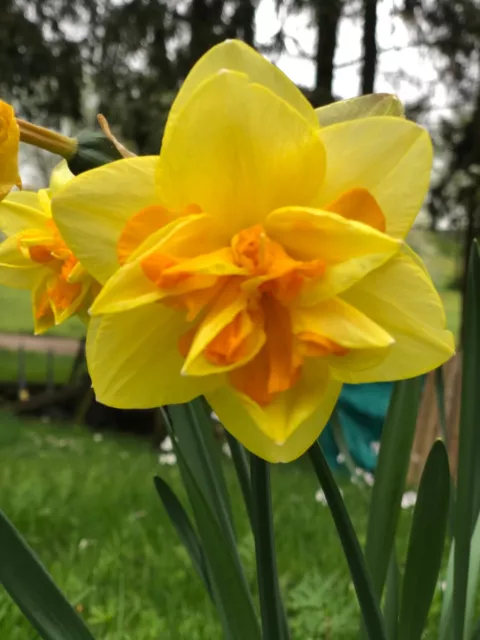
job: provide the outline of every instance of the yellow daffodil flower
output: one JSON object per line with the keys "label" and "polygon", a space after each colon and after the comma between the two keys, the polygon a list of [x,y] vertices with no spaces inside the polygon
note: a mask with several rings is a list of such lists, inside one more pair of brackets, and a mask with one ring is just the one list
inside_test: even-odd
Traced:
{"label": "yellow daffodil flower", "polygon": [[53,172],[49,189],[37,192],[11,192],[0,204],[0,231],[7,235],[6,239],[0,242],[0,284],[32,291],[32,298],[35,333],[42,333],[56,324],[60,324],[76,313],[80,314],[90,306],[100,287],[96,281],[87,273],[66,245],[52,219],[50,201],[53,194],[73,176],[64,160]]}
{"label": "yellow daffodil flower", "polygon": [[19,138],[20,136],[19,128],[15,118],[14,110],[10,105],[0,100],[0,201],[4,198],[14,186],[21,186],[21,182],[18,169]]}
{"label": "yellow daffodil flower", "polygon": [[359,117],[359,102],[315,112],[301,93],[282,73],[246,45],[231,40],[211,49],[190,72],[171,109],[159,157],[140,157],[121,160],[78,176],[53,199],[54,218],[71,250],[104,287],[93,306],[87,342],[87,358],[97,398],[105,404],[122,408],[142,408],[187,401],[203,393],[227,429],[250,450],[269,461],[289,461],[301,455],[317,438],[331,414],[343,382],[357,383],[414,377],[436,367],[449,358],[454,348],[440,300],[420,260],[402,242],[421,206],[428,187],[433,152],[427,132],[401,117],[381,116]]}

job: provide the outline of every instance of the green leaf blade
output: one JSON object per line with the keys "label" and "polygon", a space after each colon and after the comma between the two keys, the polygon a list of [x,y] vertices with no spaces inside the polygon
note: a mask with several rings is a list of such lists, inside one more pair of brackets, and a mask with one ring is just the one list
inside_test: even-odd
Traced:
{"label": "green leaf blade", "polygon": [[230,537],[224,530],[218,517],[212,510],[211,504],[202,491],[200,486],[183,456],[181,449],[176,449],[178,461],[193,510],[198,530],[211,576],[211,581],[213,596],[222,624],[226,637],[232,640],[261,640],[260,630],[252,599],[238,555]]}
{"label": "green leaf blade", "polygon": [[478,585],[480,577],[480,515],[477,520],[474,532],[472,536],[467,589],[467,595],[465,619],[465,630],[464,637],[469,640],[472,636],[475,623],[474,617],[476,612],[475,609],[478,591]]}
{"label": "green leaf blade", "polygon": [[420,482],[410,536],[402,593],[402,600],[399,624],[399,637],[411,640],[420,640],[426,622],[438,579],[445,540],[448,519],[450,484],[450,476],[447,451],[442,441],[438,440],[432,447]]}
{"label": "green leaf blade", "polygon": [[401,508],[401,502],[410,460],[422,387],[422,378],[415,378],[396,382],[385,424],[383,430],[369,513],[365,554],[377,596],[380,600],[383,589],[393,548],[395,535]]}
{"label": "green leaf blade", "polygon": [[0,582],[35,629],[44,640],[94,640],[93,636],[47,572],[36,556],[7,517],[0,510]]}
{"label": "green leaf blade", "polygon": [[212,593],[203,549],[200,542],[186,513],[177,497],[166,482],[157,475],[154,479],[154,485],[166,511],[176,531],[179,538],[187,551],[193,566],[211,597]]}
{"label": "green leaf blade", "polygon": [[273,525],[273,517],[270,488],[270,470],[267,462],[252,453],[251,458],[252,510],[257,566],[257,576],[262,616],[263,640],[288,640],[289,634],[279,584],[276,560]]}
{"label": "green leaf blade", "polygon": [[169,406],[169,412],[172,419],[167,421],[167,425],[173,426],[173,433],[172,438],[175,442],[176,448],[181,450],[184,459],[189,466],[213,512],[220,520],[221,525],[234,539],[233,519],[227,487],[221,464],[219,448],[213,434],[213,425],[207,414],[204,402],[201,398],[197,399],[187,404]]}
{"label": "green leaf blade", "polygon": [[373,583],[362,551],[342,497],[318,442],[310,448],[309,453],[313,466],[323,490],[338,532],[341,543],[347,560],[361,610],[364,624],[370,640],[387,640],[383,616],[374,589]]}
{"label": "green leaf blade", "polygon": [[401,577],[395,553],[393,551],[388,570],[386,584],[386,594],[383,612],[384,616],[387,635],[388,640],[397,640],[398,636],[398,624],[400,597],[400,587]]}
{"label": "green leaf blade", "polygon": [[465,309],[463,338],[465,347],[463,351],[461,408],[458,451],[456,508],[455,513],[455,542],[453,608],[453,622],[454,640],[464,640],[471,538],[478,513],[478,507],[480,500],[480,468],[478,461],[480,454],[480,437],[478,403],[478,390],[480,386],[480,340],[478,336],[478,328],[480,324],[480,260],[477,243],[473,242],[469,263]]}

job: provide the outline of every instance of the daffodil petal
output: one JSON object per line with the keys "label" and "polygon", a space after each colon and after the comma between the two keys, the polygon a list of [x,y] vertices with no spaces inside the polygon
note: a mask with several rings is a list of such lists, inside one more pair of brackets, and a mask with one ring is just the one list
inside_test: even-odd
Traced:
{"label": "daffodil petal", "polygon": [[223,246],[225,238],[217,233],[215,221],[212,217],[205,214],[198,214],[177,219],[151,235],[134,251],[127,262],[112,275],[96,299],[90,311],[94,315],[124,311],[153,302],[174,294],[183,293],[191,289],[188,282],[182,287],[174,291],[157,286],[154,281],[148,278],[142,265],[142,261],[158,252],[184,259],[178,266],[169,268],[169,273],[173,274],[182,271],[197,275],[232,275],[244,272],[235,265],[218,248]]}
{"label": "daffodil petal", "polygon": [[327,171],[323,185],[312,205],[320,208],[335,200],[350,189],[363,188],[368,190],[380,206],[386,221],[386,233],[397,238],[405,237],[421,207],[428,188],[432,161],[432,146],[428,133],[416,124],[401,118],[381,116],[363,118],[340,123],[321,129],[321,137],[325,145],[327,156]]}
{"label": "daffodil petal", "polygon": [[93,316],[104,314],[110,314],[122,312],[149,304],[158,300],[165,294],[151,280],[146,277],[139,260],[131,263],[126,264],[113,274],[104,286],[95,300],[89,312]]}
{"label": "daffodil petal", "polygon": [[392,94],[369,94],[335,102],[319,108],[315,109],[319,124],[323,127],[342,122],[362,118],[376,116],[383,116],[404,117],[404,109],[402,104],[398,97]]}
{"label": "daffodil petal", "polygon": [[45,273],[48,273],[48,269],[33,262],[21,252],[18,246],[18,240],[14,235],[0,242],[0,284],[8,286],[13,288],[28,289],[32,288]]}
{"label": "daffodil petal", "polygon": [[384,348],[392,345],[395,341],[385,330],[360,311],[339,298],[333,298],[311,307],[293,307],[290,312],[293,330],[296,335],[304,332],[317,333],[348,349]]}
{"label": "daffodil petal", "polygon": [[89,292],[91,281],[85,281],[81,283],[65,283],[65,286],[75,287],[74,288],[71,298],[68,304],[64,305],[63,304],[57,305],[54,300],[51,300],[51,306],[54,316],[56,326],[57,325],[61,324],[71,317],[76,314],[77,310],[81,307]]}
{"label": "daffodil petal", "polygon": [[52,201],[53,217],[66,243],[78,259],[92,276],[103,285],[119,266],[117,254],[117,242],[128,218],[148,206],[158,203],[154,185],[155,168],[158,158],[153,156],[140,156],[120,160],[78,175],[55,194]]}
{"label": "daffodil petal", "polygon": [[336,213],[303,207],[292,206],[276,210],[268,216],[265,222],[265,228],[269,237],[278,242],[295,258],[303,260],[323,259],[329,264],[338,264],[353,258],[367,255],[384,253],[390,257],[402,247],[400,242],[375,229],[355,220],[347,219]]}
{"label": "daffodil petal", "polygon": [[224,287],[196,330],[194,338],[185,361],[182,372],[187,375],[197,375],[202,376],[214,373],[225,372],[245,364],[257,355],[265,343],[266,337],[263,328],[263,322],[257,323],[252,319],[251,324],[251,333],[246,337],[242,346],[242,354],[235,358],[233,362],[222,364],[210,362],[204,353],[210,343],[240,314],[248,315],[248,299],[237,284],[233,282]]}
{"label": "daffodil petal", "polygon": [[248,449],[260,457],[271,462],[289,462],[301,456],[316,440],[325,426],[333,410],[342,386],[339,382],[331,379],[327,367],[312,367],[306,362],[301,378],[293,389],[278,395],[271,404],[261,407],[249,398],[227,386],[222,386],[212,392],[206,393],[206,398],[224,426]]}
{"label": "daffodil petal", "polygon": [[46,288],[48,279],[50,274],[44,272],[44,276],[32,289],[32,312],[34,323],[34,335],[41,335],[50,329],[55,326],[55,319],[54,314],[48,299]]}
{"label": "daffodil petal", "polygon": [[257,83],[267,88],[295,109],[308,121],[313,125],[317,126],[317,119],[313,108],[301,92],[285,74],[252,48],[238,40],[228,40],[211,48],[194,66],[185,80],[174,102],[170,113],[168,126],[171,126],[178,115],[193,93],[202,82],[222,70],[236,71],[246,74],[251,82]]}
{"label": "daffodil petal", "polygon": [[42,230],[46,228],[51,218],[47,214],[42,207],[37,193],[26,191],[19,191],[11,193],[0,202],[0,230],[8,236],[30,229],[35,229]]}
{"label": "daffodil petal", "polygon": [[134,408],[141,409],[152,408],[167,404],[184,403],[215,388],[222,381],[219,376],[197,377],[180,376],[183,360],[178,349],[178,340],[189,328],[182,314],[156,303],[121,313],[91,318],[87,336],[87,361],[97,399],[108,406],[119,408]]}
{"label": "daffodil petal", "polygon": [[364,314],[354,307],[337,297],[325,301],[312,307],[300,308],[292,308],[291,314],[294,333],[301,339],[303,335],[318,335],[326,338],[346,349],[346,353],[327,355],[321,358],[335,370],[348,371],[360,371],[376,366],[384,360],[395,342],[394,338],[381,327]]}
{"label": "daffodil petal", "polygon": [[359,383],[394,380],[408,378],[423,374],[439,366],[449,359],[454,353],[454,340],[451,332],[445,329],[445,315],[441,301],[429,278],[413,259],[404,254],[399,254],[383,266],[370,274],[341,296],[385,330],[396,340],[383,361],[372,367],[359,371],[339,370],[333,369],[333,376],[345,382]]}
{"label": "daffodil petal", "polygon": [[55,166],[51,174],[49,185],[49,196],[52,197],[64,186],[70,181],[74,178],[74,174],[70,170],[68,164],[66,160],[63,160]]}
{"label": "daffodil petal", "polygon": [[196,89],[179,114],[162,146],[157,176],[159,198],[167,208],[180,211],[193,204],[219,219],[232,234],[258,223],[275,208],[291,204],[307,205],[318,190],[324,176],[324,150],[317,130],[299,115],[293,108],[266,88],[250,83],[246,75],[232,71],[222,71],[207,80]]}
{"label": "daffodil petal", "polygon": [[312,305],[333,296],[356,283],[367,274],[389,260],[402,246],[401,242],[357,221],[347,219],[337,214],[321,210],[298,207],[287,207],[275,211],[266,218],[265,227],[269,237],[279,242],[294,258],[302,260],[312,260],[320,258],[325,260],[327,267],[324,275],[305,287],[302,296],[302,304]]}

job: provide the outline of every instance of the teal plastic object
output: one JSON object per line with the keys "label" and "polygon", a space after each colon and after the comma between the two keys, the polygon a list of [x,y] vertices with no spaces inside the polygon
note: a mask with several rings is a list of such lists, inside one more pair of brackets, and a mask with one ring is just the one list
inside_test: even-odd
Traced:
{"label": "teal plastic object", "polygon": [[[383,426],[392,393],[393,382],[355,385],[344,384],[336,409],[339,417],[346,446],[356,466],[370,472],[375,471],[377,456],[375,444],[380,441]],[[330,466],[335,469],[344,466],[338,460],[339,450],[333,436],[332,426],[329,422],[320,437],[320,443]]]}

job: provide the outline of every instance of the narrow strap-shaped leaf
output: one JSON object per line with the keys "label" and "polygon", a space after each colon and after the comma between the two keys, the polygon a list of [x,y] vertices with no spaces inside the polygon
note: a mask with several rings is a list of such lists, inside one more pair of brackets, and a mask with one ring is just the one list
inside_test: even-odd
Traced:
{"label": "narrow strap-shaped leaf", "polygon": [[195,404],[187,405],[175,405],[169,406],[170,417],[164,414],[166,425],[169,431],[176,451],[180,450],[184,459],[196,481],[204,497],[209,503],[211,511],[219,520],[220,525],[233,541],[235,539],[233,527],[233,522],[228,494],[219,456],[217,444],[214,440],[211,421],[204,421],[206,413],[205,408],[201,401],[195,401]]}
{"label": "narrow strap-shaped leaf", "polygon": [[[236,637],[228,632],[228,616],[225,618],[225,609],[221,601],[222,592],[217,582],[207,553],[204,532],[199,523],[200,514],[204,514],[198,503],[198,495],[202,498],[200,505],[206,502],[210,516],[215,518],[221,531],[223,543],[228,547],[228,552],[235,560],[234,566],[238,574],[237,579],[241,580],[250,598],[245,574],[239,555],[229,509],[223,498],[223,491],[219,486],[215,463],[209,467],[212,457],[202,437],[201,429],[192,421],[190,410],[186,411],[186,404],[178,407],[170,407],[171,418],[164,410],[164,418],[167,429],[171,437],[179,468],[189,499],[193,509],[200,539],[203,546],[209,575],[212,571],[210,583],[215,603],[224,624],[225,633],[229,639]],[[204,410],[204,406],[198,407],[198,402],[191,411]],[[221,474],[220,485],[225,480]],[[198,451],[194,448],[198,444]]]}
{"label": "narrow strap-shaped leaf", "polygon": [[289,637],[285,614],[279,586],[275,550],[270,483],[270,470],[267,462],[252,454],[251,461],[252,504],[253,530],[255,541],[257,576],[261,612],[263,635],[263,640],[285,640]]}
{"label": "narrow strap-shaped leaf", "polygon": [[369,640],[387,640],[383,618],[361,547],[346,509],[340,492],[329,468],[318,441],[310,448],[309,453],[313,466],[322,488],[336,526],[343,549],[347,560],[359,603],[364,623]]}
{"label": "narrow strap-shaped leaf", "polygon": [[0,582],[41,637],[45,640],[93,640],[93,636],[47,572],[34,553],[7,517],[0,510]]}
{"label": "narrow strap-shaped leaf", "polygon": [[386,592],[384,608],[384,615],[386,631],[388,640],[397,640],[398,636],[398,623],[400,596],[400,584],[401,578],[396,557],[395,550],[393,550],[387,574],[386,585]]}
{"label": "narrow strap-shaped leaf", "polygon": [[469,569],[467,593],[467,599],[465,619],[465,630],[464,637],[469,640],[472,635],[475,624],[476,603],[478,594],[478,586],[480,575],[480,515],[477,520],[471,543],[471,552],[470,556]]}
{"label": "narrow strap-shaped leaf", "polygon": [[260,640],[261,634],[253,602],[239,558],[230,536],[220,524],[220,520],[214,513],[210,503],[204,495],[192,469],[183,456],[182,449],[176,448],[178,462],[189,498],[192,506],[199,535],[211,576],[211,585],[214,599],[226,637],[232,640]]}
{"label": "narrow strap-shaped leaf", "polygon": [[403,583],[401,609],[399,624],[399,637],[411,640],[420,640],[434,595],[440,569],[445,539],[448,515],[450,480],[450,476],[447,452],[444,443],[437,439],[430,452],[421,479],[412,524]]}
{"label": "narrow strap-shaped leaf", "polygon": [[182,505],[175,494],[164,480],[157,476],[154,479],[154,485],[168,515],[175,529],[189,556],[193,566],[199,576],[203,582],[206,589],[211,597],[212,593],[203,549],[190,521]]}
{"label": "narrow strap-shaped leaf", "polygon": [[469,563],[470,559],[470,542],[478,513],[480,468],[478,463],[480,456],[480,440],[478,395],[480,387],[480,338],[479,334],[480,318],[480,260],[476,241],[472,247],[469,263],[466,296],[463,337],[464,341],[462,372],[462,386],[458,454],[455,526],[454,590],[453,597],[453,620],[454,640],[464,640],[464,635]]}
{"label": "narrow strap-shaped leaf", "polygon": [[[442,367],[438,367],[435,371],[435,393],[437,404],[442,437],[447,446],[448,441],[448,428],[446,414],[444,376]],[[449,506],[448,529],[448,534],[452,539],[454,535],[455,507],[455,486],[452,478],[450,484],[450,497]]]}
{"label": "narrow strap-shaped leaf", "polygon": [[450,548],[445,581],[445,589],[443,595],[441,613],[440,619],[438,640],[451,640],[452,634],[452,621],[453,603],[452,599],[453,595],[454,556],[454,550],[455,544],[453,541]]}
{"label": "narrow strap-shaped leaf", "polygon": [[215,436],[215,428],[214,423],[211,417],[211,410],[204,397],[199,397],[191,401],[187,405],[191,418],[203,440],[203,443],[208,454],[208,458],[217,482],[219,490],[233,528],[233,515],[230,498],[223,470],[221,449],[218,440]]}
{"label": "narrow strap-shaped leaf", "polygon": [[236,438],[226,431],[227,440],[231,453],[236,472],[244,500],[246,510],[252,526],[253,526],[252,513],[252,494],[250,477],[247,456],[244,447],[240,444]]}
{"label": "narrow strap-shaped leaf", "polygon": [[383,429],[369,513],[365,554],[378,599],[381,598],[393,547],[396,530],[401,507],[401,502],[410,460],[422,385],[422,378],[399,381],[395,385],[387,417]]}

